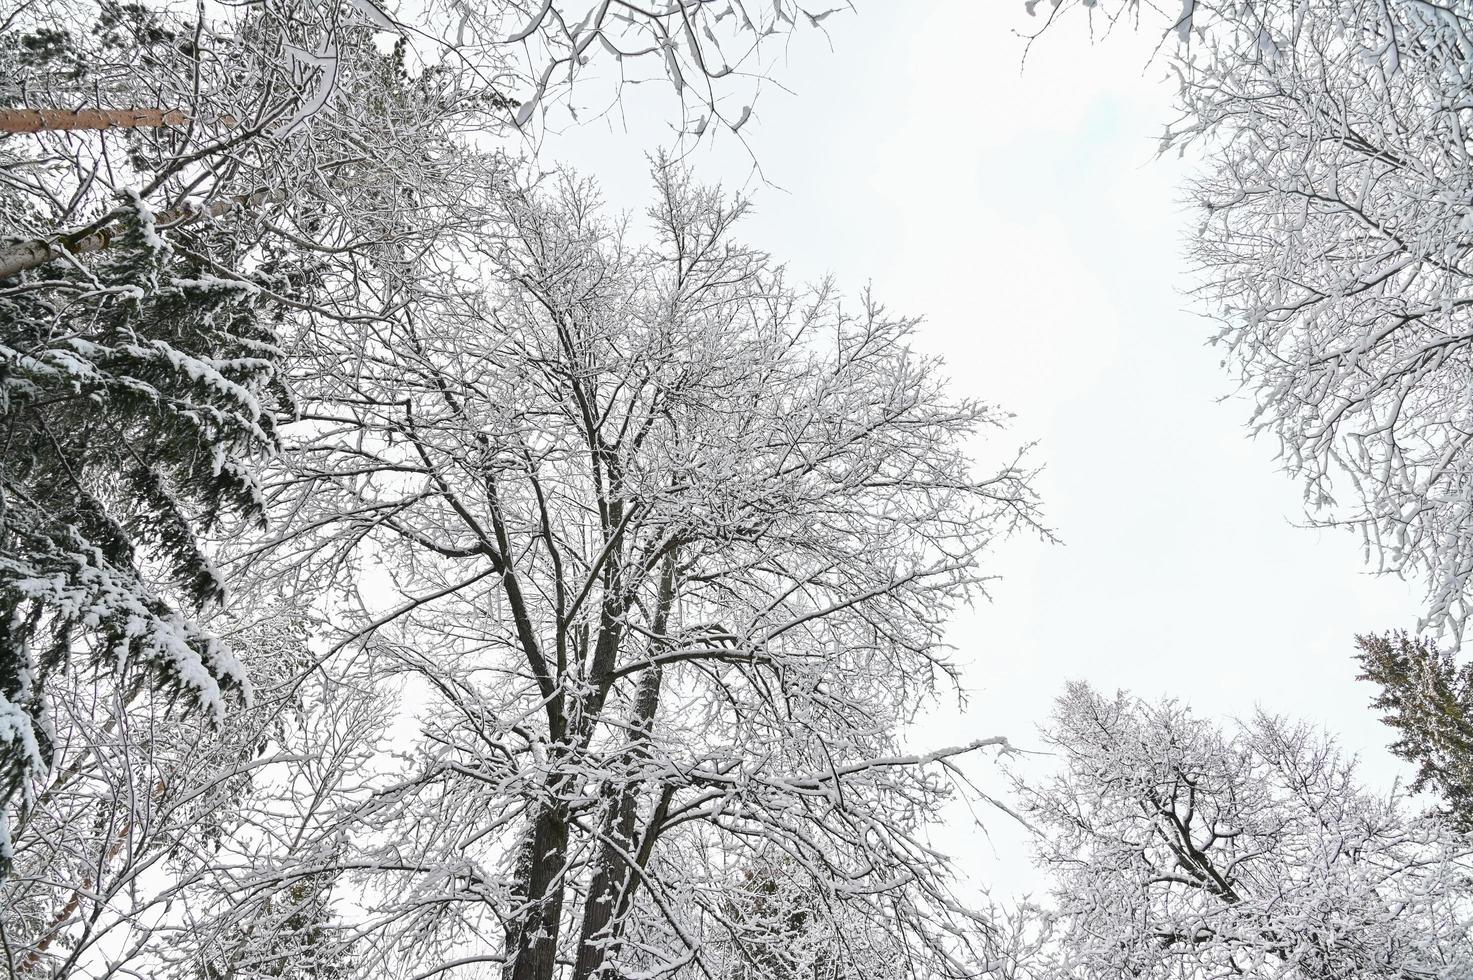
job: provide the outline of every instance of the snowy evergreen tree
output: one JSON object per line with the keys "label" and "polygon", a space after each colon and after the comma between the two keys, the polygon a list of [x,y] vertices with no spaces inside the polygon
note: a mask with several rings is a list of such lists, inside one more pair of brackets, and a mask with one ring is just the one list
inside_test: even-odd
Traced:
{"label": "snowy evergreen tree", "polygon": [[135,195],[125,203],[126,220],[114,243],[91,268],[77,265],[24,280],[0,295],[0,803],[24,807],[30,787],[48,768],[52,740],[42,706],[47,678],[79,659],[94,661],[129,689],[161,685],[220,714],[226,692],[242,686],[239,667],[223,645],[192,624],[186,610],[220,599],[225,589],[199,538],[231,514],[262,521],[265,509],[252,470],[252,458],[274,446],[273,415],[285,396],[276,374],[278,351],[265,305],[250,285],[211,277],[192,260],[182,259],[155,231],[152,215]]}
{"label": "snowy evergreen tree", "polygon": [[1384,720],[1400,734],[1392,749],[1397,755],[1419,765],[1414,790],[1434,789],[1445,801],[1451,819],[1464,831],[1473,831],[1473,665],[1459,665],[1451,654],[1428,641],[1399,632],[1382,636],[1359,636],[1359,658],[1365,671],[1361,678],[1379,684],[1381,692],[1372,705],[1386,712]]}

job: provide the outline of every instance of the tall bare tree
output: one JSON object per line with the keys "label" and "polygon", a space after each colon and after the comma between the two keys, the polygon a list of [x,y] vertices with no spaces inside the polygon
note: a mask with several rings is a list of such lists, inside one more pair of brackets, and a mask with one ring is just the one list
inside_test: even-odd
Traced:
{"label": "tall bare tree", "polygon": [[492,285],[385,296],[385,315],[342,339],[296,384],[305,404],[275,505],[306,530],[241,556],[305,589],[344,584],[339,647],[364,644],[420,680],[422,741],[403,777],[346,820],[370,850],[357,864],[386,869],[363,883],[377,898],[363,923],[365,976],[411,957],[429,974],[497,963],[513,980],[678,975],[729,961],[751,935],[731,908],[734,868],[780,859],[844,920],[908,948],[907,975],[970,975],[986,931],[951,895],[945,861],[923,842],[923,827],[948,793],[941,774],[988,741],[916,755],[901,748],[898,728],[954,673],[940,636],[947,612],[983,586],[978,561],[991,541],[1017,527],[1040,527],[1027,473],[1014,463],[983,479],[972,475],[963,446],[1000,416],[986,404],[948,399],[934,363],[909,348],[912,320],[893,318],[869,298],[847,307],[829,286],[795,291],[767,257],[730,237],[745,208],[661,165],[648,247],[602,217],[590,186],[566,177],[552,190],[507,199],[505,232],[475,255]]}

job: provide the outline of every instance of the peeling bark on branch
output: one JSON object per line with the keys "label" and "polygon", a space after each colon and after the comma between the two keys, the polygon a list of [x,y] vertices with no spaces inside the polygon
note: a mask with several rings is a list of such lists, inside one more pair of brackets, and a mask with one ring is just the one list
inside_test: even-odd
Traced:
{"label": "peeling bark on branch", "polygon": [[[120,231],[110,217],[99,227],[91,227],[50,240],[35,240],[0,246],[0,280],[10,278],[64,256],[91,253],[108,247]],[[267,190],[260,190],[253,193],[222,201],[218,201],[202,208],[180,208],[157,213],[154,223],[159,226],[173,226],[193,221],[201,217],[220,217],[237,208],[248,209],[282,200],[279,193]]]}

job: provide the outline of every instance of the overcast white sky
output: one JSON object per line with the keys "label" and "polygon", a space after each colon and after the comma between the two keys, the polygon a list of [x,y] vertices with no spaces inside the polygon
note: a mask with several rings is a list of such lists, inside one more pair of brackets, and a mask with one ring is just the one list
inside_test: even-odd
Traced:
{"label": "overcast white sky", "polygon": [[[993,601],[957,618],[953,633],[971,690],[963,712],[941,708],[913,734],[918,748],[1000,733],[1027,747],[1066,679],[1183,698],[1207,715],[1247,714],[1257,705],[1323,725],[1362,755],[1368,778],[1389,781],[1401,769],[1384,750],[1389,735],[1366,707],[1371,688],[1354,681],[1353,634],[1415,624],[1419,592],[1407,583],[1366,575],[1355,538],[1293,527],[1302,514],[1298,487],[1276,467],[1270,442],[1247,438],[1248,403],[1216,400],[1232,387],[1207,339],[1213,325],[1191,312],[1182,245],[1192,216],[1179,205],[1184,162],[1153,157],[1171,106],[1162,66],[1147,65],[1153,37],[1122,35],[1091,45],[1081,20],[1042,39],[1022,67],[1023,0],[944,0],[887,4],[870,0],[856,14],[828,18],[834,51],[819,34],[805,30],[778,77],[794,94],[767,87],[744,134],[773,187],[751,183],[751,159],[730,137],[691,156],[701,180],[754,190],[758,207],[743,236],[781,258],[804,280],[832,272],[850,292],[870,281],[891,310],[926,316],[920,343],[945,357],[958,391],[999,402],[1018,415],[1015,429],[993,439],[994,461],[1019,442],[1037,439],[1047,514],[1065,544],[1016,541],[998,552]],[[671,140],[663,99],[642,100],[627,98],[625,119],[579,127],[548,141],[546,151],[600,177],[612,206],[642,211],[646,193],[644,150]],[[961,823],[942,836],[970,873],[1006,892],[1030,881],[1001,817],[993,814],[994,848]]]}

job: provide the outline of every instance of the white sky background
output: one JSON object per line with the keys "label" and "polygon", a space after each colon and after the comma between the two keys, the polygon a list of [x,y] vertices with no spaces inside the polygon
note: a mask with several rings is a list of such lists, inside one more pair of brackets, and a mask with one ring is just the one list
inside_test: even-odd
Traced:
{"label": "white sky background", "polygon": [[[1153,156],[1171,109],[1164,65],[1147,65],[1155,35],[1120,33],[1091,45],[1083,19],[1071,19],[1036,43],[1024,69],[1018,30],[1032,26],[1020,0],[930,0],[913,3],[869,1],[825,20],[833,41],[804,28],[776,77],[793,95],[767,85],[743,133],[772,187],[752,178],[750,157],[728,133],[689,157],[700,180],[753,191],[757,208],[741,236],[787,262],[798,281],[833,273],[850,295],[869,281],[892,312],[925,315],[919,345],[944,356],[958,393],[994,400],[1018,415],[1015,427],[983,446],[984,466],[1034,438],[1047,516],[1063,545],[1019,539],[997,552],[992,600],[958,616],[952,632],[969,690],[964,710],[941,706],[912,733],[918,750],[1001,733],[1028,748],[1066,679],[1184,699],[1205,715],[1247,715],[1258,705],[1326,727],[1363,758],[1366,777],[1387,782],[1402,770],[1383,748],[1391,736],[1366,706],[1373,689],[1354,680],[1353,634],[1415,625],[1419,593],[1415,586],[1366,574],[1355,537],[1292,527],[1302,514],[1299,487],[1276,467],[1272,442],[1246,435],[1247,401],[1217,402],[1233,385],[1206,344],[1213,325],[1192,312],[1182,251],[1192,216],[1179,204],[1184,165]],[[670,92],[626,92],[624,118],[584,124],[548,138],[542,153],[599,176],[611,207],[641,213],[647,201],[646,152],[675,139],[667,118]],[[1005,816],[983,813],[994,840],[988,844],[962,815],[938,836],[971,877],[992,884],[997,897],[1037,885]],[[1003,787],[989,763],[974,766],[989,791]]]}

